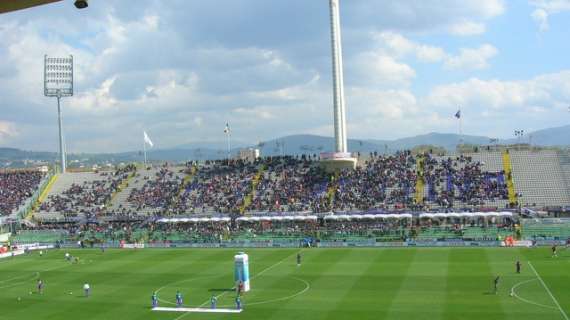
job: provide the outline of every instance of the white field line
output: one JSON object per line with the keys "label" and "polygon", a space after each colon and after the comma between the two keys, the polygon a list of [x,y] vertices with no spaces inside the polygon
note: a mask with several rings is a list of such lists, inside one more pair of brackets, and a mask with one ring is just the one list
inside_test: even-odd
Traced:
{"label": "white field line", "polygon": [[527,262],[543,286],[554,302],[558,308],[560,312],[565,320],[569,320],[568,316],[567,315],[563,309],[561,307],[557,300],[553,295],[550,290],[540,276],[530,261]]}
{"label": "white field line", "polygon": [[533,278],[525,281],[522,281],[514,285],[511,289],[511,294],[517,299],[523,302],[537,306],[550,309],[557,310],[559,310],[554,306],[550,306],[541,304],[521,297],[517,294],[515,289],[519,288],[518,287],[531,282],[539,280],[537,278]]}
{"label": "white field line", "polygon": [[[281,264],[287,260],[292,256],[296,255],[299,252],[296,252],[292,254],[279,261],[263,270],[252,277],[251,276],[250,281],[262,275],[266,272]],[[206,305],[210,302],[210,298],[197,307],[200,308]],[[229,292],[230,291],[226,291],[216,296],[216,300],[217,299],[223,296]],[[174,319],[178,320],[184,317],[190,313],[185,313]],[[236,288],[232,287],[232,290]]]}

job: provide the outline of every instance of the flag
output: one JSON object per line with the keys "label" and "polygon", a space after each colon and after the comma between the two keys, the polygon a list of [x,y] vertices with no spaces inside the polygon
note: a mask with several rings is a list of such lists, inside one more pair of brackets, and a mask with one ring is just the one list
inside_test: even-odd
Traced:
{"label": "flag", "polygon": [[151,147],[153,147],[153,143],[146,132],[147,131],[143,131],[144,135],[144,142],[150,146]]}
{"label": "flag", "polygon": [[458,110],[454,116],[458,119],[462,118],[461,117],[461,110]]}
{"label": "flag", "polygon": [[224,129],[224,133],[229,134],[230,132],[230,130],[229,123],[226,123],[226,125]]}

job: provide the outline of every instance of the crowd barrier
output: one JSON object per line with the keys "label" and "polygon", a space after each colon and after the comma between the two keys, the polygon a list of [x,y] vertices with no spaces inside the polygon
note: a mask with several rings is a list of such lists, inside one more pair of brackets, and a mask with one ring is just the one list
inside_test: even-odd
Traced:
{"label": "crowd barrier", "polygon": [[[412,240],[406,241],[377,242],[373,241],[324,241],[314,242],[309,245],[300,241],[283,242],[283,241],[276,242],[269,240],[267,241],[230,241],[202,243],[182,242],[129,243],[111,242],[103,244],[107,248],[133,249],[172,248],[296,248],[306,246],[321,248],[336,248],[365,247],[373,248],[404,247],[525,247],[540,246],[565,245],[566,241],[556,240],[526,241],[517,241],[508,245],[503,241],[463,241],[459,240],[441,241],[416,241]],[[56,248],[82,248],[76,242],[66,242],[57,245]],[[55,247],[50,244],[35,244],[31,246],[30,250],[50,249]],[[85,246],[85,248],[100,248],[101,244],[97,244],[93,246]]]}

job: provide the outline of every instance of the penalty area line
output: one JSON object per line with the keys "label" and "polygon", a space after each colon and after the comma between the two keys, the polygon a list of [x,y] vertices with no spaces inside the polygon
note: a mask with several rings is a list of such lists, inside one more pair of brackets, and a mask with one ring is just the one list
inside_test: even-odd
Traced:
{"label": "penalty area line", "polygon": [[528,261],[529,266],[530,266],[534,273],[545,289],[558,308],[560,312],[565,320],[569,320],[568,316],[567,315],[563,309],[561,307],[557,300],[551,292],[550,290],[536,270],[530,261]]}
{"label": "penalty area line", "polygon": [[544,305],[531,300],[529,300],[519,296],[516,291],[517,288],[523,285],[531,282],[538,281],[538,279],[537,278],[533,278],[525,281],[522,281],[514,285],[511,289],[511,295],[517,299],[523,302],[540,307],[546,308],[548,309],[559,310],[554,306]]}

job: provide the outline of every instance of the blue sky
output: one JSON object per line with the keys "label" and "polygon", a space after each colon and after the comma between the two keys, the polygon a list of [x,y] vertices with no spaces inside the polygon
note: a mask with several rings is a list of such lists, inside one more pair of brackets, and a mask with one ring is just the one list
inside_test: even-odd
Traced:
{"label": "blue sky", "polygon": [[[63,101],[65,134],[69,152],[111,152],[141,149],[143,129],[147,131],[158,149],[199,142],[224,145],[224,124],[229,120],[235,142],[251,144],[285,135],[303,133],[332,135],[332,96],[328,0],[171,0],[137,0],[134,7],[132,1],[110,0],[91,0],[88,10],[76,10],[70,1],[0,15],[0,145],[35,150],[57,150],[56,101],[42,96],[42,55],[75,55],[76,95]],[[391,139],[432,132],[457,132],[458,126],[453,116],[458,108],[462,108],[464,133],[509,138],[515,129],[529,131],[568,124],[570,120],[570,68],[568,32],[570,28],[570,0],[408,0],[341,0],[348,129],[349,138]]]}

